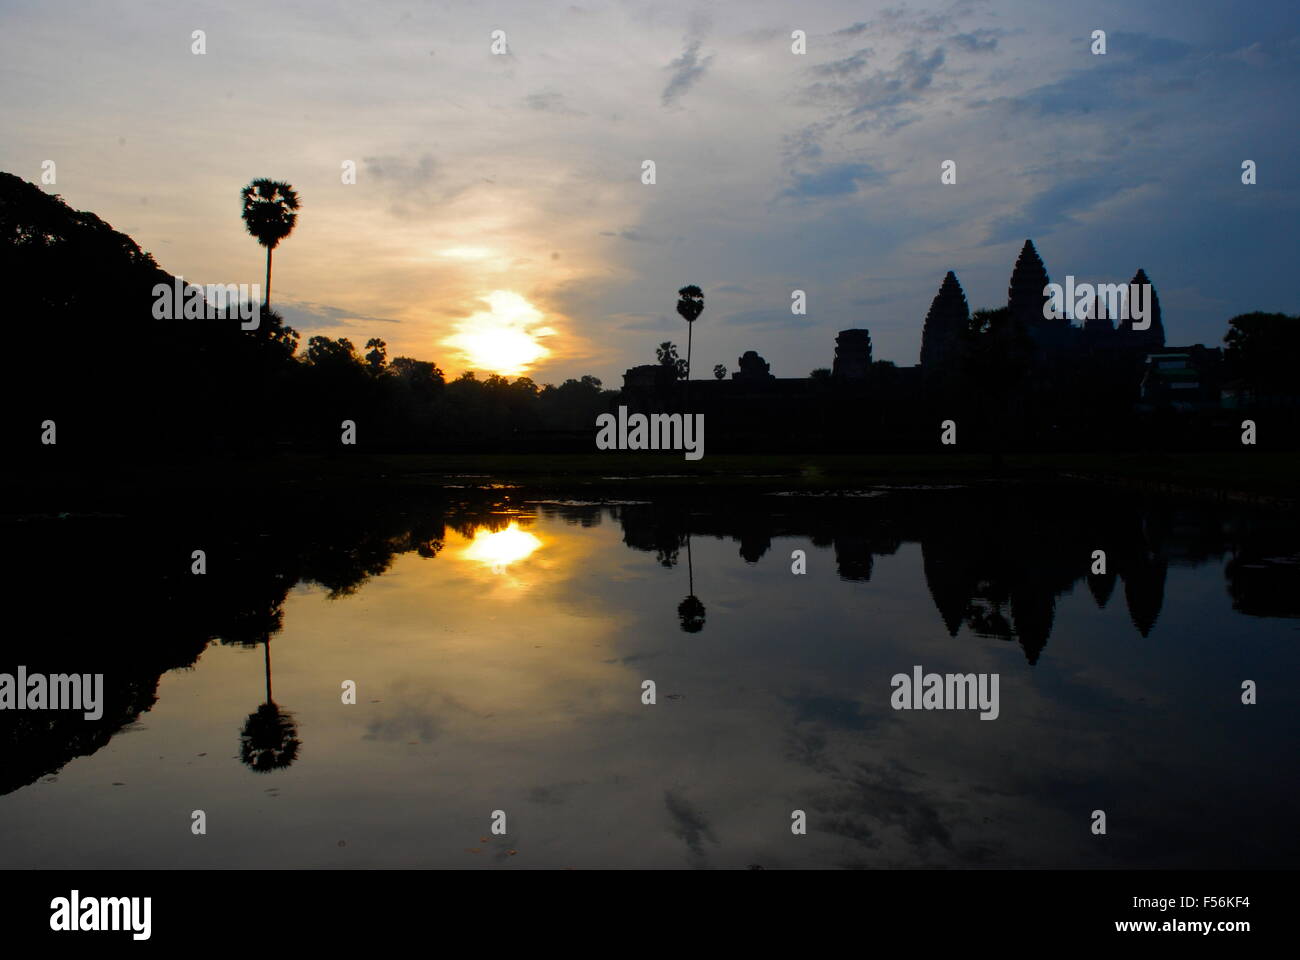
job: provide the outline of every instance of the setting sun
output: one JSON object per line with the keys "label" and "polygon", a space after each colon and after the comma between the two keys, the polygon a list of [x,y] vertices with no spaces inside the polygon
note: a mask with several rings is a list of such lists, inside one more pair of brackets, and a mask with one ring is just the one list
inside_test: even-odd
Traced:
{"label": "setting sun", "polygon": [[519,529],[516,523],[511,523],[506,529],[494,533],[482,528],[476,531],[474,539],[463,551],[463,557],[483,564],[491,568],[494,573],[501,573],[511,564],[525,558],[541,546],[541,540],[532,534]]}
{"label": "setting sun", "polygon": [[442,341],[446,345],[457,349],[467,367],[508,376],[518,376],[538,361],[550,355],[550,351],[539,341],[556,333],[552,328],[542,325],[543,314],[521,295],[509,291],[497,290],[481,299],[491,308],[479,311],[456,323],[456,332]]}

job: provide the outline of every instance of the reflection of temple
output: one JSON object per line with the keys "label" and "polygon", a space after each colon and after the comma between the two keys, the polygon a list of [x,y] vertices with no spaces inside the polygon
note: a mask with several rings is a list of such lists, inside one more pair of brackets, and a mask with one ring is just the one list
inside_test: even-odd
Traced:
{"label": "reflection of temple", "polygon": [[[1300,563],[1295,562],[1296,531],[1285,530],[1266,540],[1267,524],[1257,529],[1201,509],[1183,516],[1165,504],[1145,503],[1131,495],[1090,491],[1087,498],[1065,503],[1060,490],[1017,489],[898,492],[882,500],[810,503],[799,509],[789,504],[777,515],[749,504],[717,504],[708,511],[685,511],[680,505],[650,504],[622,507],[617,511],[627,546],[656,553],[666,567],[679,563],[676,548],[690,535],[732,538],[744,563],[758,563],[776,537],[809,537],[815,546],[832,548],[840,579],[864,584],[872,579],[875,557],[894,555],[903,542],[919,542],[925,579],[942,627],[954,638],[964,626],[976,635],[1019,643],[1030,665],[1039,661],[1054,627],[1057,602],[1084,581],[1093,601],[1102,609],[1116,598],[1116,586],[1136,635],[1145,638],[1155,630],[1161,614],[1167,570],[1171,563],[1206,563],[1233,551],[1240,559],[1228,563],[1229,589],[1239,610],[1267,615],[1299,615]],[[1093,550],[1105,551],[1106,573],[1091,574]],[[1275,555],[1270,563],[1246,559],[1262,553]]]}
{"label": "reflection of temple", "polygon": [[[155,521],[45,520],[8,525],[9,587],[32,617],[27,629],[9,632],[9,664],[24,664],[30,673],[104,673],[105,699],[103,718],[89,722],[78,713],[0,710],[0,794],[11,792],[97,750],[153,706],[163,673],[194,664],[211,641],[260,647],[280,629],[283,602],[296,583],[315,583],[340,597],[387,570],[398,553],[439,558],[448,527],[470,539],[480,530],[503,531],[522,519],[490,494],[480,503],[449,505],[432,496],[415,500],[389,498],[358,512],[354,503],[246,510],[191,517],[181,531],[166,510]],[[1018,643],[1031,664],[1041,659],[1053,628],[1057,601],[1084,580],[1098,607],[1122,599],[1138,637],[1158,629],[1168,566],[1204,563],[1232,554],[1224,572],[1234,608],[1246,615],[1300,617],[1300,530],[1273,515],[1206,507],[1188,513],[1132,495],[1094,491],[1078,497],[1060,488],[896,492],[880,499],[783,501],[781,508],[736,497],[705,505],[680,500],[609,507],[539,503],[539,512],[590,527],[608,515],[618,519],[627,548],[653,554],[665,567],[687,566],[691,536],[734,540],[737,564],[761,563],[778,537],[797,537],[832,551],[840,578],[858,585],[872,581],[875,557],[892,557],[906,542],[919,542],[925,580],[936,608],[935,627]],[[710,579],[697,560],[676,611],[684,631],[697,633],[704,625]],[[191,576],[188,561],[196,542],[206,545],[210,573]],[[1091,552],[1106,551],[1107,574],[1089,574]],[[114,557],[114,562],[86,567],[84,556]]]}
{"label": "reflection of temple", "polygon": [[1069,306],[1074,318],[1044,316],[1049,275],[1033,243],[1027,239],[1010,275],[1005,309],[993,321],[1001,333],[1014,329],[1023,337],[1024,365],[991,366],[972,330],[972,312],[955,272],[946,273],[922,323],[919,365],[904,367],[873,360],[871,337],[867,329],[848,329],[837,334],[830,376],[774,377],[770,363],[753,350],[745,351],[731,380],[692,380],[688,397],[670,368],[656,364],[627,369],[620,401],[636,412],[676,410],[685,405],[707,417],[711,449],[770,449],[782,436],[822,447],[890,444],[915,445],[920,429],[930,438],[935,414],[946,418],[959,409],[968,422],[994,414],[971,402],[1000,386],[1010,392],[1007,409],[997,411],[998,429],[1022,444],[1053,443],[1068,435],[1078,440],[1113,438],[1118,420],[1135,412],[1212,410],[1219,406],[1222,351],[1201,346],[1166,347],[1162,310],[1153,286],[1150,291],[1148,328],[1135,330],[1133,320],[1110,317],[1132,286],[1151,283],[1143,269],[1111,293],[1083,296]]}

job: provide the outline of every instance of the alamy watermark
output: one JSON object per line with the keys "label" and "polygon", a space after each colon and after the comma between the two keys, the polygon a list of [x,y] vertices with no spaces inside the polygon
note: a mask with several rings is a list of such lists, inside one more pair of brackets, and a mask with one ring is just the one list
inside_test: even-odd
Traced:
{"label": "alamy watermark", "polygon": [[82,710],[86,720],[99,720],[103,714],[103,674],[28,674],[26,668],[19,665],[16,674],[0,673],[0,710]]}
{"label": "alamy watermark", "polygon": [[241,320],[241,330],[256,330],[260,322],[260,284],[188,284],[178,275],[171,285],[160,283],[153,287],[154,302],[152,315],[156,319],[212,319],[237,318]]}
{"label": "alamy watermark", "polygon": [[95,931],[131,931],[134,940],[148,940],[151,935],[151,897],[81,897],[79,891],[74,888],[69,897],[54,898],[50,903],[51,911],[50,930],[62,932]]}
{"label": "alamy watermark", "polygon": [[1104,306],[1107,317],[1113,320],[1133,320],[1132,329],[1136,331],[1146,330],[1150,327],[1152,298],[1151,284],[1076,284],[1073,275],[1067,275],[1065,285],[1049,282],[1042,293],[1048,299],[1043,308],[1044,319],[1093,319],[1094,303]]}
{"label": "alamy watermark", "polygon": [[939,674],[935,673],[923,674],[922,666],[914,665],[912,675],[897,673],[891,679],[891,687],[895,688],[890,700],[894,710],[980,709],[981,720],[993,720],[999,716],[999,674]]}
{"label": "alamy watermark", "polygon": [[617,417],[610,413],[600,414],[596,419],[597,428],[596,445],[599,450],[684,450],[686,460],[700,460],[704,454],[704,414],[628,414],[626,406],[619,406]]}

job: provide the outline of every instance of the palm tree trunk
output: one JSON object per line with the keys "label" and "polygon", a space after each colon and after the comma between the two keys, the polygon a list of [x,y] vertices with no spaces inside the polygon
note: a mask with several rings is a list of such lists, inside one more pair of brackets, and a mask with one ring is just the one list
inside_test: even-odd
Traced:
{"label": "palm tree trunk", "polygon": [[264,309],[269,309],[269,301],[271,285],[271,279],[272,257],[273,248],[268,247],[265,287]]}
{"label": "palm tree trunk", "polygon": [[691,365],[693,323],[688,322],[688,348],[685,398],[686,412],[689,413],[689,389]]}
{"label": "palm tree trunk", "polygon": [[269,638],[264,642],[265,656],[266,694],[266,703],[272,703],[271,665],[270,661],[269,648]]}

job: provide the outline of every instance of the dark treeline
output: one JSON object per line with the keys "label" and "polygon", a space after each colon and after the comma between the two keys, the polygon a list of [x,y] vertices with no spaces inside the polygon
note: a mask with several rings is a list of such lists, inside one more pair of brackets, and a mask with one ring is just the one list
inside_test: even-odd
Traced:
{"label": "dark treeline", "polygon": [[[1105,349],[1080,330],[1077,347],[1050,355],[1032,345],[1020,317],[1008,308],[966,313],[964,299],[943,340],[928,332],[922,367],[904,368],[872,359],[866,330],[853,355],[837,356],[835,370],[797,379],[771,379],[764,361],[751,352],[741,358],[737,379],[707,378],[681,383],[687,364],[668,343],[636,383],[615,392],[590,375],[555,385],[469,373],[449,382],[435,361],[390,356],[382,340],[356,345],[345,338],[302,337],[269,307],[255,329],[241,329],[240,319],[157,318],[155,287],[175,280],[127,236],[13,175],[0,173],[0,252],[13,313],[24,320],[4,382],[6,449],[20,459],[82,467],[124,456],[146,461],[205,455],[263,455],[275,452],[593,451],[596,417],[621,403],[646,412],[690,410],[707,417],[709,451],[1049,450],[1054,449],[1241,449],[1241,421],[1260,417],[1259,448],[1294,449],[1300,429],[1300,389],[1290,367],[1300,349],[1300,321],[1281,314],[1248,314],[1231,320],[1222,355],[1202,369],[1202,390],[1215,401],[1189,414],[1160,399],[1139,404],[1142,354]],[[678,307],[690,330],[703,307],[698,287],[685,287]],[[941,447],[939,422],[959,420],[958,444]],[[260,183],[273,198],[291,189],[269,181],[253,181],[244,199],[257,198]],[[1217,406],[1219,385],[1232,388],[1233,408]],[[354,445],[343,446],[344,421],[355,423]],[[41,444],[47,422],[56,430],[57,445]],[[246,210],[250,232],[261,228]],[[185,278],[195,283],[229,278]]]}
{"label": "dark treeline", "polygon": [[[449,382],[434,361],[388,356],[384,342],[373,339],[361,348],[344,338],[312,337],[305,341],[273,310],[262,310],[257,329],[243,330],[238,318],[156,319],[154,287],[174,280],[129,238],[92,214],[71,210],[63,201],[10,174],[0,173],[0,257],[10,288],[9,308],[26,321],[5,379],[7,448],[23,454],[68,457],[121,453],[162,459],[185,453],[262,453],[282,449],[340,450],[343,420],[355,422],[357,450],[542,449],[582,440],[581,449],[589,449],[596,415],[610,407],[614,394],[590,376],[541,386],[527,378],[479,377],[471,372]],[[56,449],[41,450],[42,423],[55,423]],[[185,283],[217,282],[220,278],[189,278]]]}

